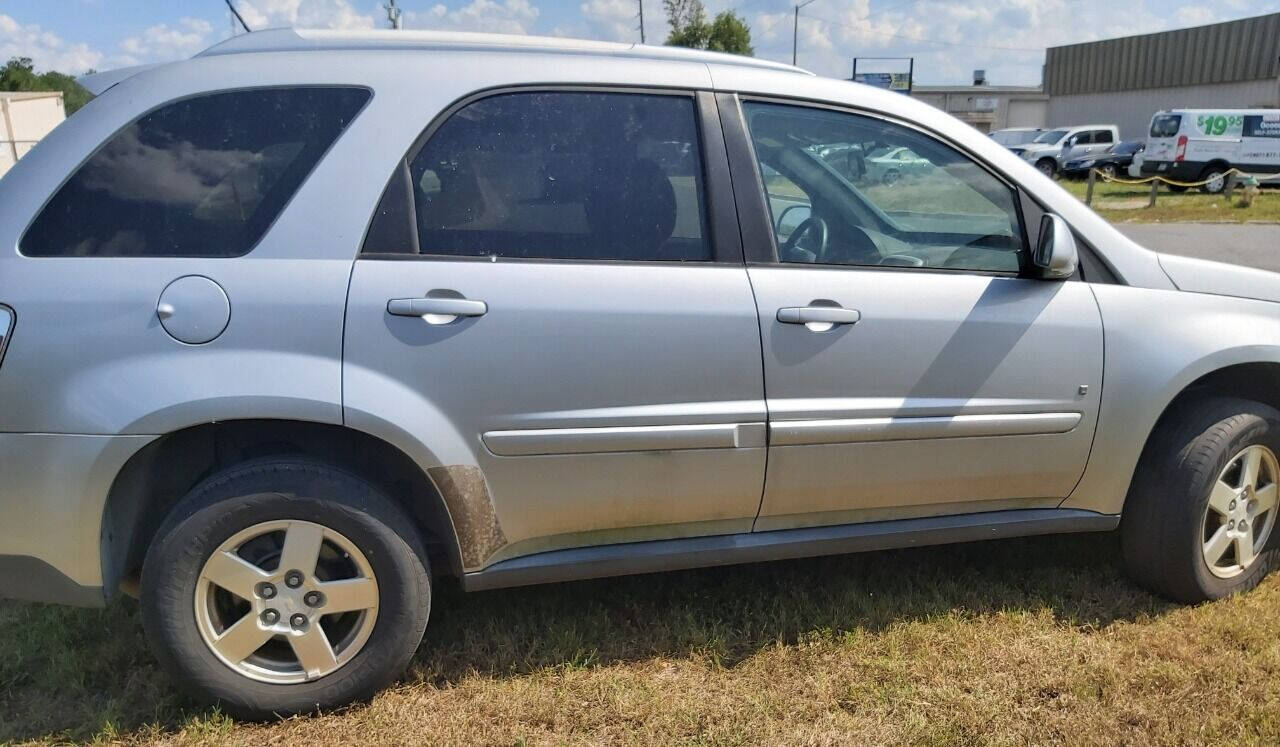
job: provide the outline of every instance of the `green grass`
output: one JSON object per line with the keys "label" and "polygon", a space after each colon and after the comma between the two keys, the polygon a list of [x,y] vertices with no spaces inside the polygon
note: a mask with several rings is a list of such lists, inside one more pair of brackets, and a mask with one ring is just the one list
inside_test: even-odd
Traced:
{"label": "green grass", "polygon": [[[1156,207],[1148,208],[1150,185],[1126,185],[1099,181],[1095,185],[1093,209],[1111,222],[1280,222],[1280,190],[1268,188],[1262,190],[1249,208],[1241,207],[1239,191],[1229,201],[1222,195],[1209,195],[1196,190],[1174,193],[1163,187],[1158,191]],[[1087,187],[1085,180],[1061,180],[1060,184],[1079,199],[1084,200]]]}
{"label": "green grass", "polygon": [[1135,743],[1276,743],[1280,736],[1280,582],[1272,580],[1250,595],[1194,608],[1174,607],[1135,588],[1120,575],[1114,535],[1016,540],[734,567],[463,595],[451,581],[439,581],[428,636],[403,682],[374,700],[339,713],[260,725],[238,724],[176,694],[145,648],[134,602],[126,600],[97,612],[0,602],[0,739],[31,742],[92,741],[132,743],[325,743],[646,744],[885,743],[912,744]]}

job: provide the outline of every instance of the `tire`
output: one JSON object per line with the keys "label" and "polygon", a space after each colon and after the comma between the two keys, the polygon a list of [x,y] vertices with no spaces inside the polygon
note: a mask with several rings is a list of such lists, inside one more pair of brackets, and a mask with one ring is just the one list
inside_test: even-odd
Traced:
{"label": "tire", "polygon": [[1226,168],[1218,166],[1209,166],[1201,175],[1200,180],[1216,180],[1202,186],[1201,191],[1207,194],[1218,194],[1224,191],[1226,183]]}
{"label": "tire", "polygon": [[[1150,440],[1140,460],[1125,505],[1121,526],[1123,557],[1131,578],[1151,591],[1182,603],[1198,603],[1244,592],[1256,586],[1275,564],[1278,544],[1275,517],[1280,511],[1272,497],[1272,508],[1247,520],[1255,556],[1241,568],[1230,569],[1232,557],[1241,547],[1228,539],[1229,548],[1212,567],[1205,555],[1216,554],[1209,549],[1229,518],[1210,506],[1212,494],[1218,506],[1224,502],[1216,488],[1228,489],[1243,477],[1241,459],[1254,454],[1261,456],[1259,486],[1258,497],[1275,494],[1280,473],[1275,457],[1280,454],[1280,412],[1262,403],[1232,398],[1217,398],[1193,404],[1166,417]],[[1233,511],[1247,512],[1250,502],[1244,497],[1226,504]]]}
{"label": "tire", "polygon": [[1114,178],[1117,173],[1117,167],[1113,164],[1105,164],[1099,169],[1106,178]]}
{"label": "tire", "polygon": [[1035,166],[1039,170],[1046,176],[1053,179],[1056,176],[1058,171],[1056,163],[1052,159],[1046,158],[1037,162]]}
{"label": "tire", "polygon": [[[326,710],[371,697],[402,673],[423,637],[430,609],[430,585],[426,555],[411,518],[384,494],[360,477],[304,458],[273,458],[243,463],[211,476],[192,490],[169,515],[147,553],[141,577],[143,626],[154,652],[174,681],[200,700],[216,702],[234,717],[251,720]],[[229,615],[260,629],[244,628],[252,641],[271,636],[264,644],[242,646],[250,651],[237,665],[215,652],[211,620]],[[232,576],[213,572],[215,554],[225,562],[227,544],[249,536],[233,558],[238,595],[208,580]],[[326,664],[307,673],[297,642],[304,633],[313,644],[321,633],[330,653],[318,657]],[[301,575],[297,590],[284,583],[286,553],[293,559],[311,558],[312,569]],[[349,579],[365,593],[356,601],[324,582]],[[291,552],[289,547],[306,547],[307,532],[320,533],[313,553]],[[230,622],[221,629],[218,645],[232,642]],[[255,559],[248,577],[234,558]],[[270,597],[258,573],[272,572]],[[299,596],[309,589],[329,592],[306,598]],[[269,556],[275,546],[276,567],[272,570]],[[334,615],[322,612],[326,609],[351,609]],[[256,534],[281,524],[286,528]],[[269,632],[285,625],[283,635]],[[318,661],[314,647],[308,661]],[[261,611],[258,605],[280,607]]]}

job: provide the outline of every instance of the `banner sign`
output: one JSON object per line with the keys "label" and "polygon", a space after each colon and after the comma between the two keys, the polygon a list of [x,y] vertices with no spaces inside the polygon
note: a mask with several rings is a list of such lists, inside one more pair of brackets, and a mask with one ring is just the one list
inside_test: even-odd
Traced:
{"label": "banner sign", "polygon": [[911,78],[909,73],[855,73],[854,78],[855,82],[866,84],[874,87],[906,93],[911,90]]}

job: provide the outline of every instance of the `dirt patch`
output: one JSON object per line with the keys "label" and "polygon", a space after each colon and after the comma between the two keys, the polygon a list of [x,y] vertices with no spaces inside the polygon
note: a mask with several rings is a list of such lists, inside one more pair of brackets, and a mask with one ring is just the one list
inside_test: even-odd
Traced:
{"label": "dirt patch", "polygon": [[465,568],[469,569],[478,567],[497,550],[508,543],[497,518],[482,470],[476,466],[466,465],[451,465],[429,468],[428,472],[441,494],[450,514],[458,539],[461,557]]}

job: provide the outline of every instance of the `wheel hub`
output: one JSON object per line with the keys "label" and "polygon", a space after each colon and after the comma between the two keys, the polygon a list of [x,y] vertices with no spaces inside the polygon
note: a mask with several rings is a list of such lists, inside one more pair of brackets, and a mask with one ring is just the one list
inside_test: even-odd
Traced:
{"label": "wheel hub", "polygon": [[1202,540],[1202,554],[1207,567],[1216,576],[1227,579],[1240,575],[1252,567],[1265,548],[1275,522],[1277,498],[1277,479],[1280,475],[1280,465],[1275,454],[1265,446],[1253,445],[1244,449],[1229,460],[1211,490],[1203,521]]}

